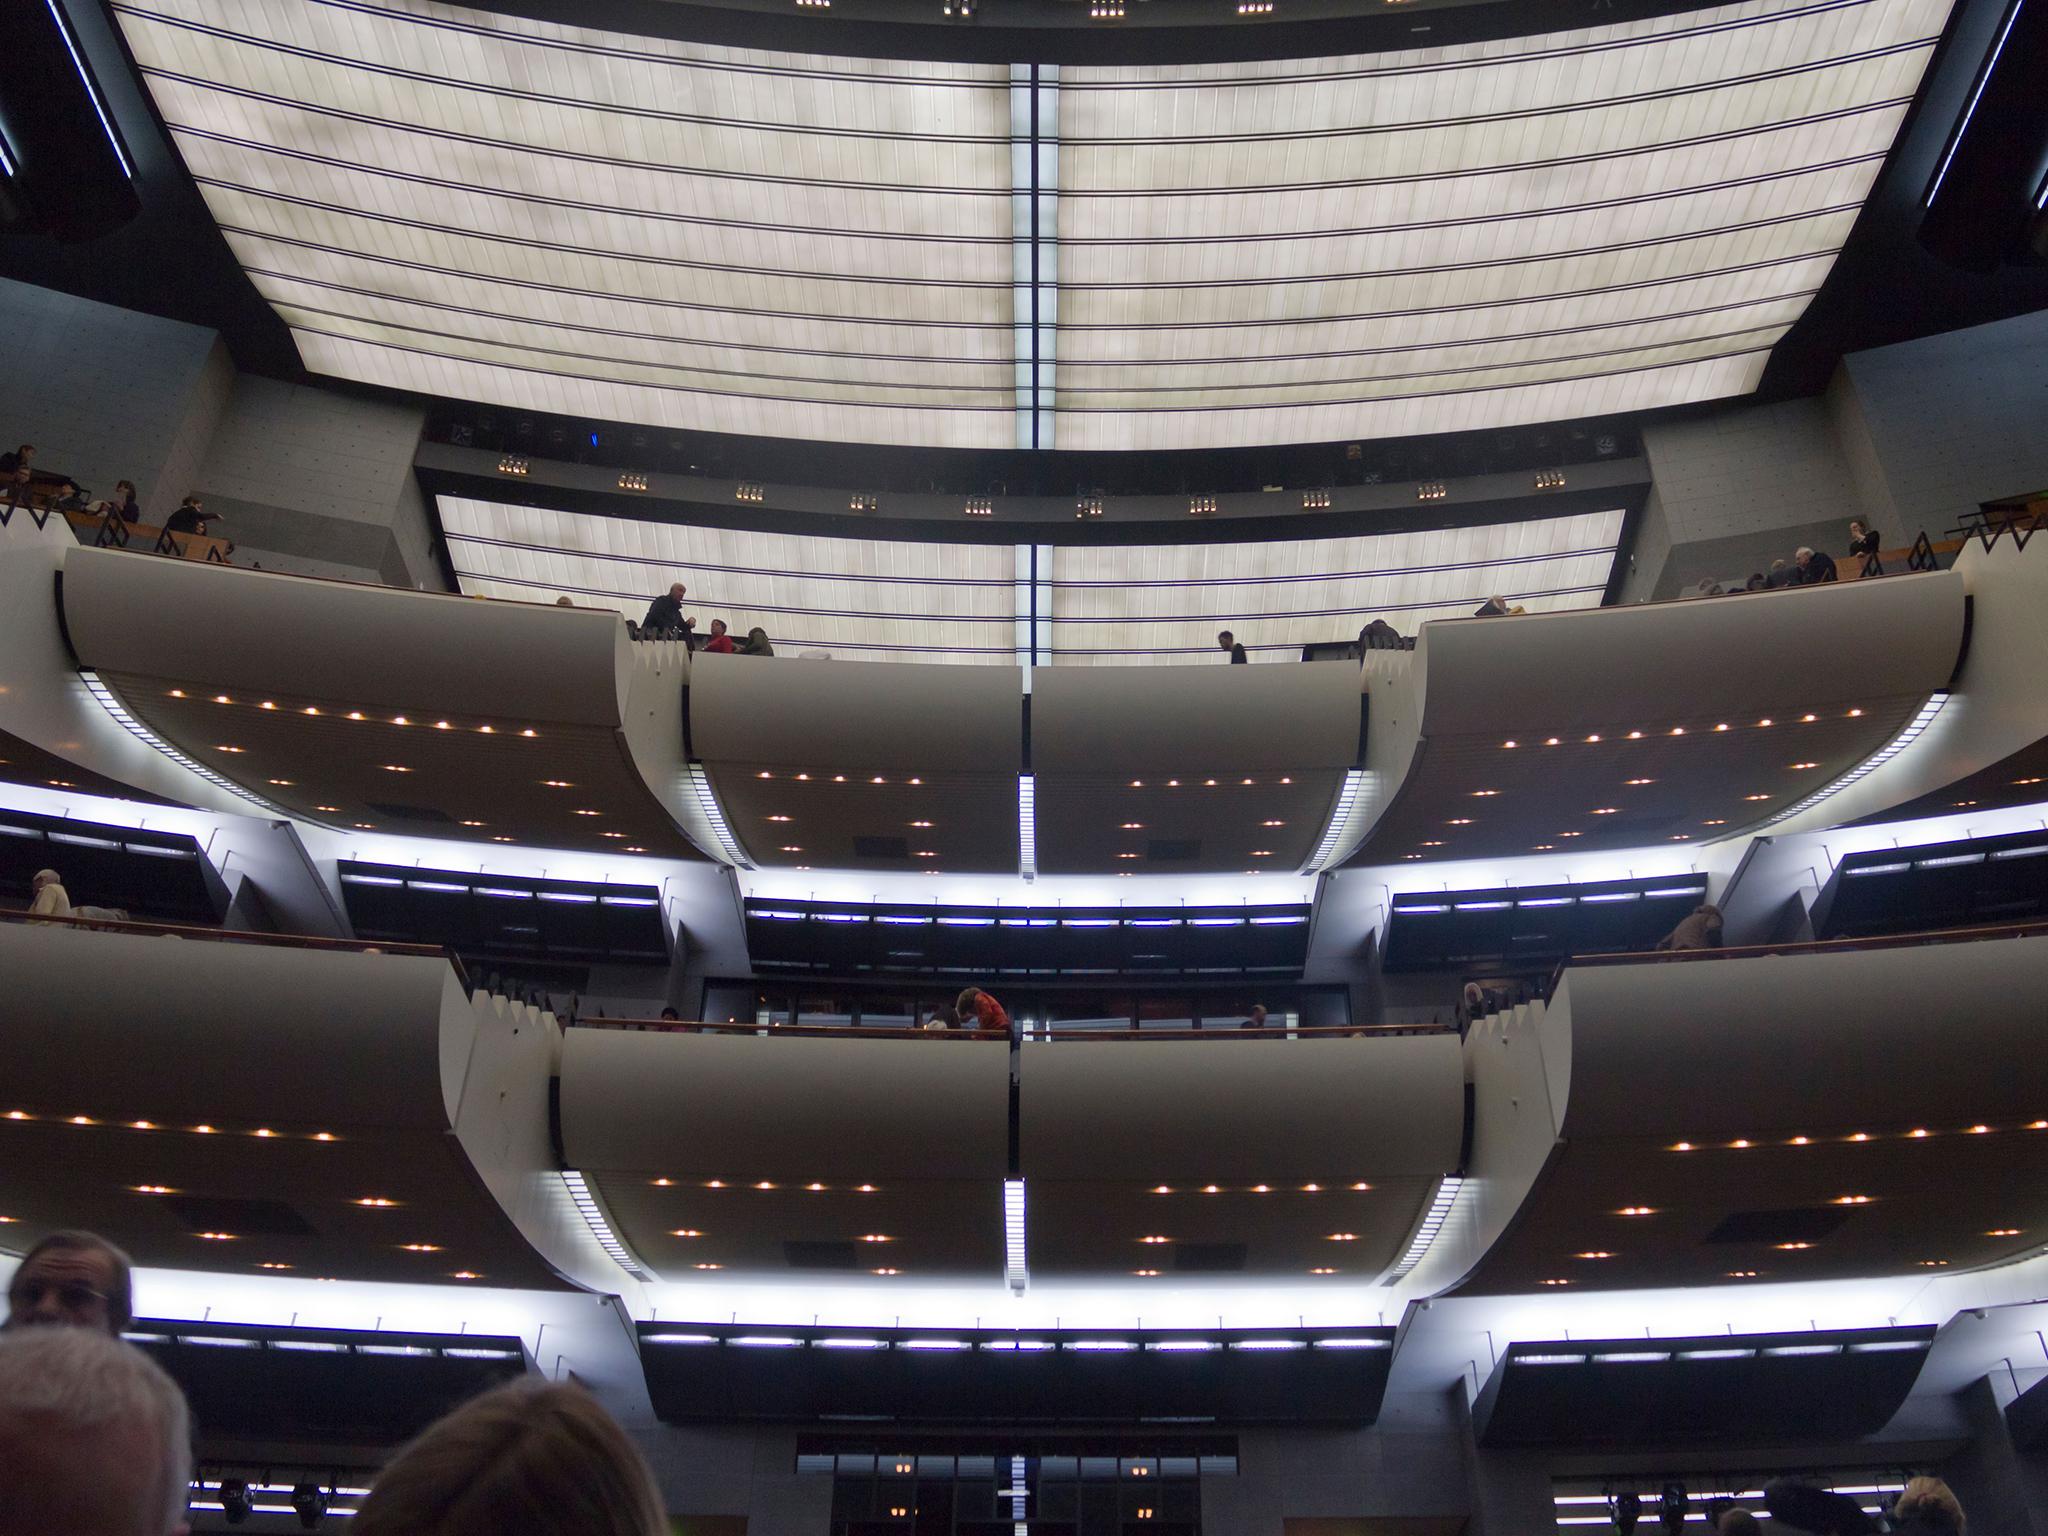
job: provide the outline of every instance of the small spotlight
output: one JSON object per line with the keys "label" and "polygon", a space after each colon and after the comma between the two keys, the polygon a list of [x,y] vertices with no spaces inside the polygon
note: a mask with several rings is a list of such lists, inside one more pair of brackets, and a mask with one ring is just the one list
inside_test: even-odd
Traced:
{"label": "small spotlight", "polygon": [[291,1498],[291,1503],[301,1527],[310,1530],[318,1528],[328,1509],[329,1495],[315,1484],[302,1483],[295,1486]]}

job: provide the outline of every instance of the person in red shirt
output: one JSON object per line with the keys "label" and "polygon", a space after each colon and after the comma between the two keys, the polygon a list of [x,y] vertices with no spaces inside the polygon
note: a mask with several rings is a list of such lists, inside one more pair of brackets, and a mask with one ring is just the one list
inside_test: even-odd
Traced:
{"label": "person in red shirt", "polygon": [[724,654],[732,654],[735,650],[734,642],[729,638],[725,621],[721,619],[712,619],[711,624],[711,634],[704,647],[705,652]]}
{"label": "person in red shirt", "polygon": [[971,987],[962,991],[956,1002],[956,1014],[962,1023],[980,1031],[1008,1033],[1010,1026],[1009,1016],[1000,1003],[986,991]]}

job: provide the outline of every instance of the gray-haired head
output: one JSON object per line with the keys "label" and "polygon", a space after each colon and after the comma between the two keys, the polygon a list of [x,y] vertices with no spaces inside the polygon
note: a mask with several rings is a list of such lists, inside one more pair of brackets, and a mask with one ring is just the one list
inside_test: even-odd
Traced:
{"label": "gray-haired head", "polygon": [[167,1536],[184,1531],[192,1455],[189,1413],[184,1397],[170,1377],[136,1347],[85,1327],[14,1329],[0,1339],[0,1486],[0,1532],[66,1532],[76,1536]]}

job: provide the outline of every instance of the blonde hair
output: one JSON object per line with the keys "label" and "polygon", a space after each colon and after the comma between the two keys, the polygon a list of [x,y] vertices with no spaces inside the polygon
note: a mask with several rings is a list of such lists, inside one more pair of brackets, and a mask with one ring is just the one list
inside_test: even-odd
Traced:
{"label": "blonde hair", "polygon": [[643,1457],[614,1420],[580,1387],[521,1381],[482,1395],[435,1423],[399,1452],[382,1473],[350,1526],[355,1536],[496,1536],[515,1531],[525,1536],[666,1536],[668,1524],[653,1477]]}
{"label": "blonde hair", "polygon": [[1942,1479],[1929,1476],[1917,1476],[1908,1480],[1895,1505],[1895,1513],[1899,1515],[1916,1514],[1936,1525],[1961,1533],[1966,1529],[1966,1516],[1954,1492]]}

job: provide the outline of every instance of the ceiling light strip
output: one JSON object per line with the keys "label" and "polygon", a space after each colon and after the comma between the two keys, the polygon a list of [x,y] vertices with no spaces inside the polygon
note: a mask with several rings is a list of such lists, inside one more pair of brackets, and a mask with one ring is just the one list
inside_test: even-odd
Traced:
{"label": "ceiling light strip", "polygon": [[1035,775],[1025,774],[1019,777],[1018,786],[1019,875],[1026,880],[1033,880],[1037,874],[1035,824]]}
{"label": "ceiling light strip", "polygon": [[182,767],[274,816],[294,818],[297,814],[257,794],[178,750],[152,731],[131,714],[94,671],[81,669],[80,676],[89,692],[108,714],[132,735]]}
{"label": "ceiling light strip", "polygon": [[1049,449],[1055,446],[1055,390],[1058,270],[1057,211],[1059,176],[1059,70],[1056,64],[1012,64],[1010,71],[1012,244],[1016,399],[1016,446],[1021,449]]}
{"label": "ceiling light strip", "polygon": [[684,766],[696,802],[727,861],[739,868],[752,869],[755,865],[735,837],[717,799],[708,774],[700,763],[690,762]]}
{"label": "ceiling light strip", "polygon": [[1465,1182],[1461,1176],[1446,1176],[1440,1183],[1403,1256],[1382,1284],[1391,1285],[1404,1278],[1419,1265],[1442,1230]]}
{"label": "ceiling light strip", "polygon": [[1025,1183],[1022,1178],[1009,1178],[1004,1183],[1004,1220],[1006,1255],[1006,1280],[1013,1293],[1021,1296],[1027,1287],[1029,1279],[1026,1257],[1026,1218]]}
{"label": "ceiling light strip", "polygon": [[134,181],[133,167],[111,120],[97,83],[87,67],[69,23],[57,0],[45,0],[52,18],[62,38],[117,161],[127,179]]}
{"label": "ceiling light strip", "polygon": [[1931,207],[1958,150],[2022,7],[2023,0],[2013,0],[1996,39],[1976,79],[1968,101],[1954,128],[1940,163],[1923,199],[1923,207]]}
{"label": "ceiling light strip", "polygon": [[644,1281],[652,1281],[654,1277],[616,1235],[581,1173],[573,1170],[563,1170],[560,1175],[564,1186],[595,1239],[608,1255],[623,1269],[635,1278]]}
{"label": "ceiling light strip", "polygon": [[1359,839],[1354,830],[1361,806],[1364,775],[1362,769],[1347,770],[1328,824],[1311,858],[1301,869],[1301,874],[1317,874],[1327,868],[1341,850],[1348,853]]}
{"label": "ceiling light strip", "polygon": [[1906,726],[1881,750],[1865,759],[1827,785],[1758,824],[1753,830],[1760,830],[1783,822],[1814,807],[1857,782],[1896,756],[1927,730],[1952,696],[1943,690],[1930,695]]}

